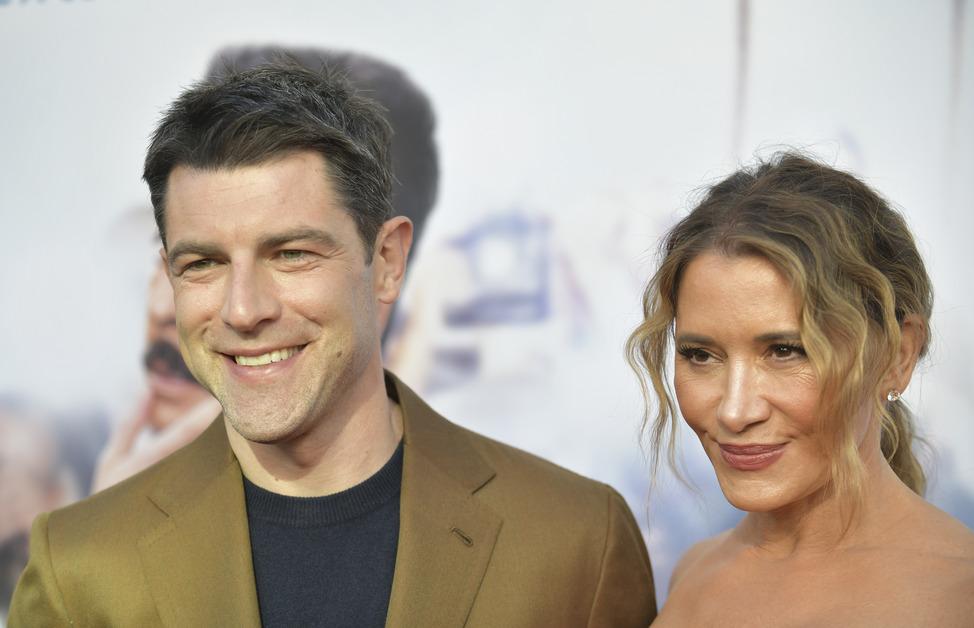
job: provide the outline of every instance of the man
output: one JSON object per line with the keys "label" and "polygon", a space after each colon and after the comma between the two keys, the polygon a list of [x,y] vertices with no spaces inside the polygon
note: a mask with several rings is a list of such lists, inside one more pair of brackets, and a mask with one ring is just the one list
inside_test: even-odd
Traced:
{"label": "man", "polygon": [[193,374],[219,401],[224,413],[195,442],[143,473],[73,506],[38,518],[31,532],[31,559],[14,596],[10,625],[255,626],[646,626],[655,615],[650,568],[639,530],[622,498],[612,489],[450,424],[383,368],[379,341],[403,279],[413,231],[409,219],[394,215],[389,202],[388,128],[377,107],[334,76],[293,67],[265,67],[194,86],[174,102],[153,137],[145,167],[175,301],[180,350]]}
{"label": "man", "polygon": [[[355,87],[382,105],[393,134],[389,151],[393,174],[392,204],[398,214],[406,216],[413,224],[414,244],[418,242],[437,195],[438,159],[434,137],[435,115],[428,97],[403,70],[385,61],[363,54],[316,48],[268,46],[240,46],[222,48],[211,59],[207,73],[207,79],[221,79],[231,72],[238,72],[287,59],[314,71],[328,66],[342,73]],[[148,390],[130,417],[119,423],[99,457],[90,492],[97,492],[129,477],[162,459],[199,436],[219,413],[219,404],[195,379],[186,366],[179,352],[172,292],[164,266],[161,262],[151,277],[148,290],[146,345],[143,362]],[[383,335],[383,349],[402,326],[390,324]]]}

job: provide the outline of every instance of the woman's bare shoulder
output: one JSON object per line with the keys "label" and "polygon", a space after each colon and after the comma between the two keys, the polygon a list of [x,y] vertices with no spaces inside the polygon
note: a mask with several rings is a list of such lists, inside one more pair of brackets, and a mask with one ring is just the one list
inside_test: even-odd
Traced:
{"label": "woman's bare shoulder", "polygon": [[884,579],[902,593],[896,597],[906,606],[941,618],[939,625],[965,625],[974,611],[974,540],[974,532],[952,516],[918,497],[910,515],[897,532],[897,540],[890,543],[883,562],[877,564],[884,575]]}
{"label": "woman's bare shoulder", "polygon": [[905,523],[904,538],[919,551],[945,558],[963,561],[974,561],[974,532],[963,523],[949,514],[917,496],[912,515]]}

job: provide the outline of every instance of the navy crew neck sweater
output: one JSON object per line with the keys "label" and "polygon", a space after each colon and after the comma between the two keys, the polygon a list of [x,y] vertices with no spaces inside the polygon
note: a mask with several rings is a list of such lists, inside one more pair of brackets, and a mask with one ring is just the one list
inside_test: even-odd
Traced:
{"label": "navy crew neck sweater", "polygon": [[308,498],[284,496],[262,489],[244,478],[246,503],[256,587],[263,628],[306,626],[382,628],[385,624],[394,572],[399,530],[399,502],[402,474],[403,446],[401,441],[393,456],[378,472],[358,485],[332,495]]}

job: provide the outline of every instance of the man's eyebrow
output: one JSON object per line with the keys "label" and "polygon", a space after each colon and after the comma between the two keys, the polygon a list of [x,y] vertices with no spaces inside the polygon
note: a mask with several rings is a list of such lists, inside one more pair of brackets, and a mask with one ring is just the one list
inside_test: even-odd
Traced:
{"label": "man's eyebrow", "polygon": [[198,241],[188,240],[186,241],[181,241],[172,246],[167,252],[167,259],[170,263],[182,255],[196,255],[202,257],[213,257],[218,255],[220,251],[218,247],[212,244]]}
{"label": "man's eyebrow", "polygon": [[[275,234],[262,238],[260,242],[261,248],[270,249],[282,246],[295,241],[313,241],[330,248],[335,248],[339,246],[337,239],[329,233],[319,229],[299,227],[295,229]],[[196,255],[202,257],[214,257],[220,255],[220,248],[213,244],[191,240],[186,240],[173,245],[167,252],[167,259],[171,261],[183,255]]]}
{"label": "man's eyebrow", "polygon": [[301,227],[265,237],[261,239],[260,244],[261,248],[266,249],[271,249],[279,247],[295,241],[310,241],[315,242],[328,248],[338,248],[339,244],[336,238],[331,234],[322,230],[309,227]]}

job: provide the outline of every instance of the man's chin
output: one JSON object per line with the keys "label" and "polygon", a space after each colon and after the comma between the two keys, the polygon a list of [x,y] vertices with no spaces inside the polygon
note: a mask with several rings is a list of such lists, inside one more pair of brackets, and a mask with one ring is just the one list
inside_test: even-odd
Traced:
{"label": "man's chin", "polygon": [[268,445],[284,442],[293,438],[301,432],[299,425],[291,425],[292,421],[285,417],[275,420],[268,415],[243,417],[233,412],[225,412],[225,418],[232,429],[241,437],[251,443]]}

